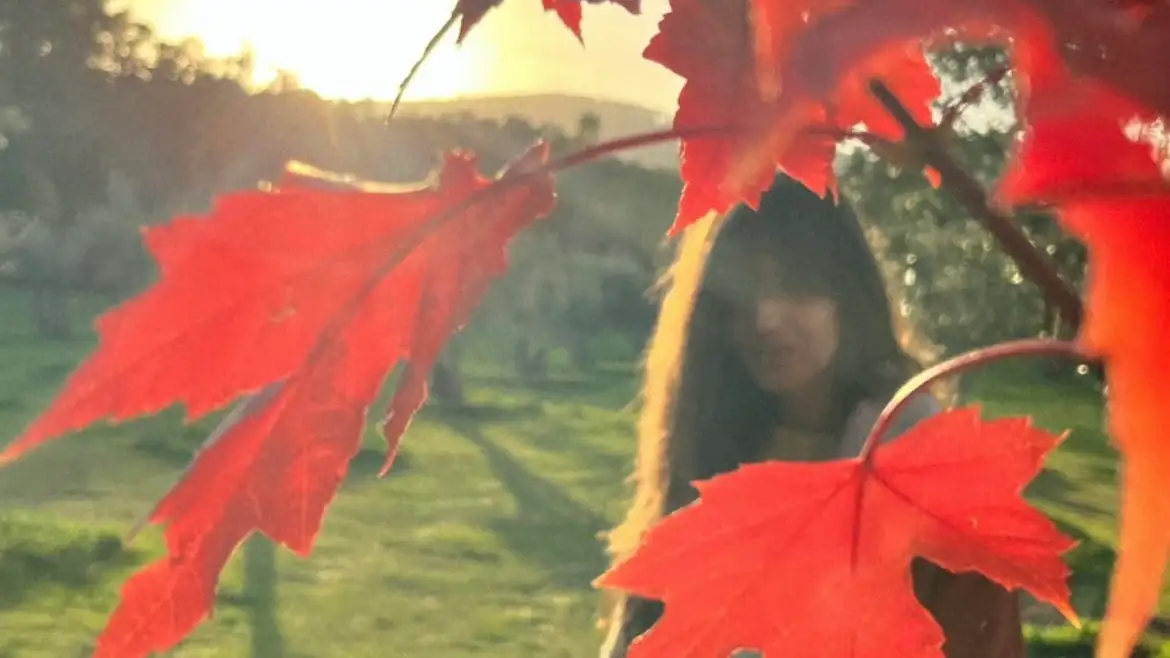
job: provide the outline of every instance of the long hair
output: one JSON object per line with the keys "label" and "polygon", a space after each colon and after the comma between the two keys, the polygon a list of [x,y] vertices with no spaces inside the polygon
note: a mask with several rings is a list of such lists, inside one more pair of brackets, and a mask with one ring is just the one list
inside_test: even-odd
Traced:
{"label": "long hair", "polygon": [[784,409],[776,397],[757,386],[733,348],[729,315],[732,305],[751,300],[756,284],[746,264],[753,255],[766,254],[780,266],[781,284],[829,295],[837,304],[839,323],[839,348],[833,363],[836,421],[840,425],[859,401],[888,397],[921,367],[902,344],[910,333],[898,329],[879,266],[851,207],[829,195],[821,197],[781,173],[756,210],[741,205],[724,218],[710,217],[689,229],[678,244],[675,261],[661,282],[667,287],[656,328],[646,353],[634,479],[635,498],[624,520],[608,534],[610,555],[618,562],[635,550],[648,528],[672,510],[691,502],[696,497],[690,482],[734,469],[741,463],[753,460],[776,426],[783,423]]}

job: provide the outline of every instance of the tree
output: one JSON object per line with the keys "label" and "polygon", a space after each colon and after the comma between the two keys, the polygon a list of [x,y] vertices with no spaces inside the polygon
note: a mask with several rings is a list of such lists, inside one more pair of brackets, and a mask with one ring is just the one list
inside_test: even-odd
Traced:
{"label": "tree", "polygon": [[577,127],[577,131],[574,138],[579,148],[586,148],[595,144],[600,140],[601,128],[601,118],[596,112],[586,112],[579,117]]}

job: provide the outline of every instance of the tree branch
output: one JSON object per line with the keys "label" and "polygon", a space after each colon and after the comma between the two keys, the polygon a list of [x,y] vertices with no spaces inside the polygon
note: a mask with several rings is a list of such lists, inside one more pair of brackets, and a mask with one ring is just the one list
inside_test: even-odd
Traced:
{"label": "tree branch", "polygon": [[1079,294],[1061,278],[1053,264],[1028,238],[1009,216],[992,207],[981,185],[975,180],[950,156],[942,140],[931,130],[919,125],[910,113],[887,86],[879,80],[872,80],[869,90],[904,129],[907,140],[923,158],[923,162],[938,171],[942,179],[942,187],[956,197],[987,229],[998,241],[1003,249],[1016,263],[1024,277],[1039,287],[1047,303],[1060,310],[1060,319],[1074,331],[1078,331],[1084,314]]}

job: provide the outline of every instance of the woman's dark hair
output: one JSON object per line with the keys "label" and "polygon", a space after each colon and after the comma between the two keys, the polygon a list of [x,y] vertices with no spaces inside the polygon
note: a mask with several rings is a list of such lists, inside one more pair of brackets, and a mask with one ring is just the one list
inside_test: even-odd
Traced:
{"label": "woman's dark hair", "polygon": [[680,242],[676,259],[663,281],[669,286],[646,357],[635,474],[636,498],[624,521],[609,534],[610,552],[617,561],[634,551],[646,530],[668,512],[692,501],[695,495],[690,482],[734,469],[739,463],[754,460],[763,444],[785,414],[778,400],[755,383],[732,345],[730,312],[734,304],[749,302],[759,293],[748,263],[763,253],[780,267],[779,286],[791,292],[813,292],[831,297],[838,304],[839,346],[833,367],[838,423],[862,400],[888,397],[920,367],[901,347],[880,269],[852,208],[828,195],[822,198],[782,173],[762,198],[758,212],[742,205],[723,218],[708,219],[689,229]]}

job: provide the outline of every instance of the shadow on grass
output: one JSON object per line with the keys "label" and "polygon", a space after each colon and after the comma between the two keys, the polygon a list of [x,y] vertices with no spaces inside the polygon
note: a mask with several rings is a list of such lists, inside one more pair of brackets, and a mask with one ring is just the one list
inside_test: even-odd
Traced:
{"label": "shadow on grass", "polygon": [[[631,401],[632,391],[627,385],[631,380],[630,372],[605,371],[597,376],[570,378],[553,378],[535,383],[523,383],[517,377],[485,376],[468,378],[470,386],[490,395],[457,406],[438,404],[433,401],[420,410],[417,418],[458,425],[464,427],[478,423],[517,423],[540,419],[544,424],[547,414],[542,402],[549,401],[619,407]],[[95,431],[106,431],[132,435],[131,450],[171,468],[181,468],[187,465],[215,426],[217,419],[202,419],[195,423],[184,423],[181,409],[171,408],[151,417],[131,422],[114,429],[100,428]],[[379,451],[364,447],[350,464],[348,481],[375,475],[380,471],[384,455]],[[408,458],[400,452],[390,474],[409,469]]]}
{"label": "shadow on grass", "polygon": [[1072,452],[1099,460],[1103,463],[1114,465],[1118,459],[1118,453],[1105,434],[1105,427],[1097,427],[1080,425],[1068,428],[1071,432],[1065,443],[1060,446],[1060,450]]}
{"label": "shadow on grass", "polygon": [[131,445],[132,450],[161,464],[173,468],[180,468],[186,466],[209,434],[214,425],[208,421],[194,424],[183,424],[179,416],[171,413],[164,413],[159,415],[129,424],[119,431],[133,433],[135,437]]}
{"label": "shadow on grass", "polygon": [[1087,500],[1083,493],[1082,485],[1072,482],[1068,475],[1058,470],[1045,469],[1031,482],[1026,491],[1028,497],[1032,499],[1042,501],[1046,504],[1058,507],[1065,511],[1081,515],[1088,521],[1092,518],[1099,518],[1111,515],[1105,501]]}
{"label": "shadow on grass", "polygon": [[27,371],[26,383],[31,386],[59,386],[63,384],[68,375],[74,368],[75,364],[68,362],[59,362],[39,365]]}
{"label": "shadow on grass", "polygon": [[110,578],[142,560],[138,551],[124,549],[120,537],[114,534],[61,525],[31,517],[8,517],[0,516],[0,610],[14,609],[44,591],[62,588],[79,591],[92,589],[103,585]]}
{"label": "shadow on grass", "polygon": [[0,412],[20,412],[26,410],[26,403],[23,396],[0,396]]}
{"label": "shadow on grass", "polygon": [[604,420],[592,413],[599,410],[609,412],[627,407],[634,399],[630,372],[607,372],[595,379],[561,377],[541,383],[522,383],[517,378],[481,376],[470,380],[471,401],[461,406],[439,405],[425,407],[419,417],[449,426],[459,431],[475,426],[506,425],[509,437],[517,438],[542,451],[564,453],[566,440],[573,436],[573,459],[587,471],[624,474],[630,466],[630,457],[625,450],[595,443],[582,433],[628,432],[632,442],[632,418],[605,413]]}
{"label": "shadow on grass", "polygon": [[568,589],[587,587],[606,565],[597,534],[608,525],[603,517],[569,497],[557,485],[527,469],[511,455],[482,434],[473,423],[452,420],[448,423],[482,452],[495,476],[514,497],[518,508],[511,518],[488,520],[488,528],[502,538],[514,553],[523,557],[547,573],[555,586]]}
{"label": "shadow on grass", "polygon": [[252,535],[241,547],[243,566],[243,585],[240,591],[221,591],[217,596],[217,607],[234,607],[243,612],[246,617],[250,632],[249,658],[284,658],[290,653],[279,619],[279,593],[278,546],[267,537],[258,533]]}
{"label": "shadow on grass", "polygon": [[[343,487],[348,489],[365,484],[376,484],[379,480],[378,475],[383,466],[386,454],[384,449],[368,447],[362,447],[350,462]],[[404,449],[400,449],[386,478],[393,478],[406,472],[412,468],[412,459],[409,453]]]}
{"label": "shadow on grass", "polygon": [[[1100,629],[1098,622],[1087,622],[1081,630],[1070,627],[1058,628],[1030,628],[1026,630],[1027,642],[1027,658],[1093,658],[1096,640]],[[1161,642],[1155,638],[1147,638],[1130,654],[1131,658],[1152,658],[1163,654],[1160,649]]]}
{"label": "shadow on grass", "polygon": [[468,383],[474,388],[490,389],[495,393],[518,394],[528,399],[537,395],[540,399],[617,409],[626,406],[634,397],[640,380],[631,369],[604,369],[590,374],[552,376],[537,381],[525,382],[514,376],[480,376],[469,378]]}
{"label": "shadow on grass", "polygon": [[279,624],[277,587],[278,577],[276,547],[267,537],[254,534],[243,547],[244,581],[242,605],[246,607],[251,628],[251,646],[250,655],[254,658],[282,658],[286,655],[285,640]]}
{"label": "shadow on grass", "polygon": [[[1116,556],[1113,548],[1090,535],[1082,524],[1085,519],[1102,516],[1105,512],[1102,508],[1084,502],[1083,498],[1078,498],[1078,486],[1060,471],[1046,470],[1040,473],[1027,490],[1028,497],[1042,499],[1050,511],[1048,515],[1061,531],[1078,542],[1077,546],[1064,556],[1072,572],[1069,582],[1073,606],[1081,616],[1091,619],[1098,618],[1103,614],[1108,583]],[[1053,518],[1052,509],[1057,509],[1061,512]]]}
{"label": "shadow on grass", "polygon": [[[141,423],[142,427],[134,429],[138,437],[131,445],[134,451],[173,469],[183,469],[189,464],[210,431],[210,426],[169,424],[162,420],[150,419]],[[363,446],[350,462],[345,483],[347,487],[366,481],[376,481],[385,458],[385,450]],[[411,468],[411,457],[401,449],[388,476],[392,477]]]}
{"label": "shadow on grass", "polygon": [[467,402],[461,405],[439,404],[428,405],[420,412],[419,417],[442,421],[451,421],[469,423],[513,422],[519,420],[534,419],[545,414],[539,402],[528,399],[494,400],[490,403],[475,403]]}

